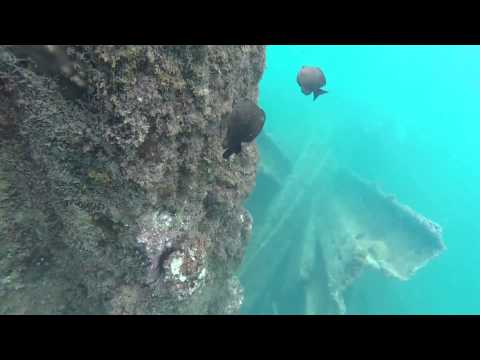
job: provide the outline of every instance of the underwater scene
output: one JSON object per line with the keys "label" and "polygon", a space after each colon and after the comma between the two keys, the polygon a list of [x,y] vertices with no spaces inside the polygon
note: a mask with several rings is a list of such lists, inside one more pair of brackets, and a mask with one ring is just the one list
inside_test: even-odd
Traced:
{"label": "underwater scene", "polygon": [[0,45],[0,315],[261,315],[443,315],[480,313],[480,213],[478,125],[480,118],[480,46],[365,45]]}
{"label": "underwater scene", "polygon": [[[259,86],[259,104],[267,114],[264,129],[257,139],[260,155],[256,186],[246,205],[254,220],[253,234],[239,272],[240,279],[245,288],[245,301],[241,309],[242,314],[478,314],[480,310],[480,280],[478,268],[480,261],[480,225],[478,221],[480,194],[478,187],[480,155],[477,132],[480,115],[480,46],[393,46],[365,45],[267,46],[265,71]],[[314,85],[314,70],[320,72]]]}

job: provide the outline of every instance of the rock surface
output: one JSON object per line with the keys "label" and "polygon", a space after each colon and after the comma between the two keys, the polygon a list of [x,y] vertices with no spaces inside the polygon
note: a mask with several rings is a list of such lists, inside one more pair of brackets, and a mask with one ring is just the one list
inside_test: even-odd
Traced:
{"label": "rock surface", "polygon": [[245,145],[242,153],[224,162],[221,145],[224,136],[221,121],[231,111],[233,98],[247,98],[256,101],[265,58],[264,46],[80,46],[42,47],[0,46],[0,255],[0,314],[216,314],[237,312],[242,301],[243,292],[234,274],[242,259],[252,227],[252,219],[242,204],[254,187],[258,154],[255,143]]}

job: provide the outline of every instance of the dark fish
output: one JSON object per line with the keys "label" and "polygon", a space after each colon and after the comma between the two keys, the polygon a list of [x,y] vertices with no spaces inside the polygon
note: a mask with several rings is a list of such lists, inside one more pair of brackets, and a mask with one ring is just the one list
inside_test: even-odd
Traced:
{"label": "dark fish", "polygon": [[313,96],[314,100],[320,95],[327,93],[327,91],[320,88],[326,85],[326,80],[325,76],[320,68],[316,67],[302,66],[297,76],[297,82],[301,88],[303,94],[309,95],[313,92]]}
{"label": "dark fish", "polygon": [[250,100],[242,100],[234,105],[232,112],[227,120],[227,134],[222,147],[227,150],[223,153],[223,158],[228,159],[233,153],[237,154],[241,152],[241,144],[253,141],[263,128],[265,121],[265,112]]}

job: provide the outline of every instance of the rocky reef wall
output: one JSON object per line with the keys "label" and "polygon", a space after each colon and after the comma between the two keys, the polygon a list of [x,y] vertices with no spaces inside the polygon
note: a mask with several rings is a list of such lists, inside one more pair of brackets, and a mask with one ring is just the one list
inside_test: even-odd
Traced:
{"label": "rocky reef wall", "polygon": [[265,51],[263,46],[76,46],[0,46],[0,314],[217,314],[237,312],[242,302],[242,290],[234,274],[242,259],[252,228],[252,219],[242,204],[254,187],[258,154],[255,143],[245,145],[243,152],[226,162],[222,157],[222,119],[231,112],[233,99],[246,98],[257,101],[259,81],[264,69]]}

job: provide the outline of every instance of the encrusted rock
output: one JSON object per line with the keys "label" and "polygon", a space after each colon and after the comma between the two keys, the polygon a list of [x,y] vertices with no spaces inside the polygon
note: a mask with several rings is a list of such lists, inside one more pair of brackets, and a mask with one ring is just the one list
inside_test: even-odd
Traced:
{"label": "encrusted rock", "polygon": [[[226,305],[217,298],[240,263],[252,224],[241,205],[254,187],[258,154],[254,142],[227,163],[223,160],[221,144],[224,137],[221,121],[232,109],[233,98],[248,98],[256,102],[265,57],[264,46],[139,46],[66,45],[55,47],[0,47],[0,253],[7,254],[0,259],[1,288],[0,313],[223,313]],[[14,278],[18,291],[10,285]]]}

